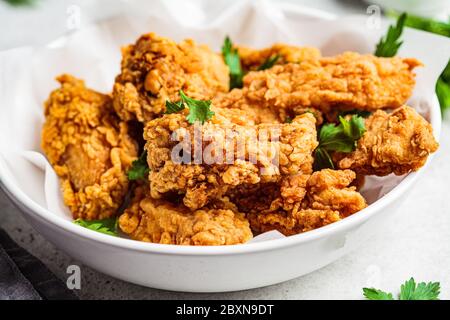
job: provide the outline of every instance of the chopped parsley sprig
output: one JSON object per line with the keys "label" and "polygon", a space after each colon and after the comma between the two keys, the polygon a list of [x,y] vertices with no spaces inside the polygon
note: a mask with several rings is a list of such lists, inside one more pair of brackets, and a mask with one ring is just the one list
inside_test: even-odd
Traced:
{"label": "chopped parsley sprig", "polygon": [[340,124],[329,123],[322,126],[319,133],[319,144],[314,153],[315,159],[314,164],[315,170],[320,170],[326,168],[335,168],[329,152],[334,151],[346,153],[350,153],[356,149],[357,141],[362,137],[366,130],[364,120],[361,116],[354,115],[348,120],[340,115],[339,120]]}
{"label": "chopped parsley sprig", "polygon": [[379,42],[376,47],[375,55],[379,57],[391,57],[396,55],[399,48],[403,42],[399,40],[403,31],[404,26],[407,15],[404,13],[398,18],[396,26],[390,25],[386,36],[381,38]]}
{"label": "chopped parsley sprig", "polygon": [[211,100],[197,100],[189,97],[180,89],[179,93],[181,100],[174,102],[166,101],[166,109],[165,113],[168,114],[175,113],[181,111],[187,107],[189,109],[189,113],[186,117],[187,121],[191,124],[193,124],[197,121],[203,124],[205,121],[209,120],[213,117],[215,113],[211,109]]}
{"label": "chopped parsley sprig", "polygon": [[[448,37],[450,37],[450,22],[439,21],[427,18],[416,16],[408,14],[405,19],[404,14],[400,15],[396,11],[390,10],[386,13],[389,16],[398,18],[397,25],[402,24],[405,26],[433,33]],[[435,90],[440,103],[442,115],[444,115],[446,111],[450,109],[450,59],[448,64],[437,81]]]}
{"label": "chopped parsley sprig", "polygon": [[166,101],[165,105],[166,107],[165,115],[166,114],[177,113],[185,108],[184,105],[183,101],[180,100],[176,102]]}
{"label": "chopped parsley sprig", "polygon": [[[438,299],[440,292],[440,282],[431,282],[427,283],[423,282],[416,284],[414,278],[412,278],[401,285],[400,292],[398,296],[398,300],[440,300]],[[365,297],[369,300],[394,300],[392,293],[385,292],[374,288],[363,288],[363,293]]]}
{"label": "chopped parsley sprig", "polygon": [[258,70],[259,71],[268,69],[272,67],[276,64],[280,57],[279,55],[273,55],[269,57],[258,67],[257,71]]}
{"label": "chopped parsley sprig", "polygon": [[243,85],[243,80],[244,72],[242,68],[239,54],[237,49],[233,47],[233,44],[230,38],[226,35],[222,48],[222,53],[224,60],[226,64],[229,68],[230,80],[230,90],[234,88],[241,88]]}
{"label": "chopped parsley sprig", "polygon": [[114,236],[118,236],[118,220],[115,216],[111,218],[107,218],[98,220],[89,220],[77,219],[73,221],[76,224],[85,228],[98,232]]}
{"label": "chopped parsley sprig", "polygon": [[149,171],[149,169],[147,161],[147,152],[148,151],[144,150],[138,159],[134,160],[131,167],[128,171],[127,174],[128,178],[130,181],[137,180],[145,180],[147,175]]}
{"label": "chopped parsley sprig", "polygon": [[[229,36],[226,36],[223,44],[221,49],[222,53],[225,63],[229,68],[230,84],[230,90],[236,88],[243,88],[243,76],[250,70],[245,70],[242,66],[241,61],[238,50],[234,46]],[[275,54],[268,57],[256,70],[260,71],[268,69],[272,67],[277,63],[280,58],[280,54]]]}

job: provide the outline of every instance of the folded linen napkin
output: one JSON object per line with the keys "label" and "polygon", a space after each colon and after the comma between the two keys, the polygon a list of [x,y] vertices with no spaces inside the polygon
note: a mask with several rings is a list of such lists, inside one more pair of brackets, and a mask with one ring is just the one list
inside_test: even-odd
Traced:
{"label": "folded linen napkin", "polygon": [[76,300],[79,298],[39,260],[14,242],[5,231],[0,228],[0,300]]}

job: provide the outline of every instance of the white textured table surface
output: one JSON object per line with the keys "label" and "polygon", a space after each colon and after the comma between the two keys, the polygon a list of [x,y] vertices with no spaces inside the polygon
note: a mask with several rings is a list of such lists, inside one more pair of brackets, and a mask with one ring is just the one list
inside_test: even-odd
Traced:
{"label": "white textured table surface", "polygon": [[[361,288],[365,286],[374,286],[397,293],[401,283],[412,276],[421,281],[440,281],[442,288],[441,298],[450,298],[450,208],[448,196],[450,192],[450,120],[444,123],[441,137],[441,146],[432,164],[414,187],[399,211],[395,212],[384,230],[374,238],[349,255],[322,269],[313,273],[281,284],[259,289],[221,294],[194,294],[169,292],[141,287],[123,282],[97,272],[86,267],[82,267],[82,278],[81,289],[76,293],[83,299],[178,299],[182,298],[195,299],[362,299]],[[38,13],[31,14],[29,9],[19,9],[13,12],[0,2],[0,30],[8,30],[8,35],[0,37],[0,50],[19,45],[46,42],[64,31],[64,17],[59,23],[58,14],[64,16],[66,7],[75,1],[42,0],[41,4],[35,9]],[[76,262],[50,244],[32,229],[4,194],[0,190],[0,224],[18,243],[40,259],[58,276],[65,281],[67,266]],[[328,9],[337,14],[360,11],[361,7],[350,6],[352,1],[315,1],[315,7],[322,9]],[[54,17],[52,26],[42,25],[40,36],[36,37],[30,32],[30,25],[38,25],[39,19],[49,19],[49,14]],[[108,10],[104,11],[103,16],[114,12],[114,6],[108,0]],[[81,6],[88,6],[86,1],[80,1]],[[91,19],[102,15],[92,14]],[[58,23],[62,24],[58,29]]]}

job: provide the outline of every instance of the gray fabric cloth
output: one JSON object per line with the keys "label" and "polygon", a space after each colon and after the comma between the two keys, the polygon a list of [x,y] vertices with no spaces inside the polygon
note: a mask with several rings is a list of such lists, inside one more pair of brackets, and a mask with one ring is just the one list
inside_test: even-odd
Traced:
{"label": "gray fabric cloth", "polygon": [[40,300],[41,298],[37,291],[35,290],[33,286],[22,274],[18,268],[2,247],[0,245],[0,300]]}
{"label": "gray fabric cloth", "polygon": [[39,300],[43,299],[54,300],[75,300],[79,298],[60,280],[39,260],[17,244],[0,228],[0,300]]}

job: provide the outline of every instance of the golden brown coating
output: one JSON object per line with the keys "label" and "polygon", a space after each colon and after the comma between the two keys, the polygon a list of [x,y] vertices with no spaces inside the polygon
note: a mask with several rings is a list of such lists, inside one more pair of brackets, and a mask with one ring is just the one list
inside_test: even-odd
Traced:
{"label": "golden brown coating", "polygon": [[339,220],[361,210],[367,206],[363,196],[356,191],[356,187],[350,186],[356,175],[352,170],[337,170],[325,169],[315,172],[311,175],[297,175],[285,177],[280,184],[271,184],[263,185],[246,190],[242,188],[230,194],[231,199],[237,203],[239,210],[246,212],[252,229],[256,234],[276,229],[286,235],[290,235],[312,230]]}
{"label": "golden brown coating", "polygon": [[128,187],[128,180],[125,172],[137,155],[137,145],[129,135],[129,129],[127,123],[120,121],[113,111],[110,97],[86,88],[83,81],[68,75],[62,75],[57,78],[62,87],[52,92],[45,104],[45,115],[46,119],[42,133],[42,148],[61,180],[64,202],[71,210],[74,218],[97,219],[113,216],[121,204]]}
{"label": "golden brown coating", "polygon": [[[229,245],[245,243],[257,234],[276,229],[288,236],[312,230],[340,220],[365,208],[368,204],[358,191],[364,183],[365,175],[404,174],[422,167],[430,154],[438,148],[431,125],[413,109],[404,105],[411,95],[415,82],[414,68],[422,64],[414,58],[383,58],[350,52],[331,57],[322,57],[319,49],[278,44],[260,50],[237,46],[245,75],[242,88],[229,91],[229,70],[221,55],[188,39],[178,43],[151,33],[143,35],[133,44],[123,48],[120,74],[116,77],[112,95],[105,95],[86,88],[84,82],[69,75],[57,77],[62,86],[51,93],[45,104],[45,122],[42,133],[42,148],[61,180],[64,200],[74,217],[88,220],[107,218],[118,214],[129,200],[127,194],[134,189],[134,196],[118,221],[120,229],[132,239],[155,243],[181,245]],[[331,153],[338,170],[326,169],[313,172],[314,151],[318,145],[316,127],[325,121],[334,122],[342,112],[356,110],[373,112],[365,121],[366,131],[353,153]],[[191,105],[176,113],[165,114],[166,101],[178,102],[180,89],[192,99],[210,100],[214,116],[202,125],[189,123],[186,117],[195,106]],[[145,143],[149,168],[148,180],[130,184],[126,173]],[[265,61],[278,56],[273,66],[264,70],[259,70]],[[395,109],[390,114],[379,109]]]}
{"label": "golden brown coating", "polygon": [[[182,194],[184,205],[194,210],[206,205],[210,200],[221,196],[229,189],[242,184],[254,184],[278,181],[284,175],[303,173],[311,173],[313,160],[312,153],[317,145],[315,119],[312,114],[306,113],[294,119],[292,123],[275,125],[263,124],[256,126],[240,126],[216,117],[202,126],[195,133],[197,126],[189,125],[184,114],[170,114],[148,122],[144,131],[150,171],[149,177],[152,197],[159,200],[165,194]],[[187,148],[181,152],[182,145],[172,137],[175,132]],[[180,152],[186,157],[181,164],[179,159],[174,159],[172,154],[179,156]]]}
{"label": "golden brown coating", "polygon": [[189,97],[206,100],[211,99],[217,92],[227,92],[229,87],[229,71],[221,56],[212,52],[207,46],[200,46],[191,40],[185,40],[178,44],[172,40],[150,33],[140,37],[135,44],[123,48],[122,53],[121,72],[116,78],[113,94],[114,108],[122,120],[136,120],[143,122],[150,120],[162,114],[165,110],[165,100],[179,100],[179,90],[183,90]]}
{"label": "golden brown coating", "polygon": [[237,47],[240,57],[242,66],[244,70],[256,70],[269,58],[277,56],[276,64],[295,63],[299,63],[306,60],[312,60],[319,59],[321,56],[320,50],[313,47],[302,47],[287,45],[288,44],[277,43],[268,48],[260,49],[255,49],[242,46]]}
{"label": "golden brown coating", "polygon": [[248,222],[243,214],[238,212],[233,204],[224,199],[225,203],[219,203],[193,211],[181,205],[177,205],[167,201],[154,199],[150,197],[145,197],[145,191],[139,188],[131,205],[119,218],[119,226],[124,233],[128,234],[131,238],[142,241],[165,244],[190,245],[230,245],[244,243],[253,237]]}
{"label": "golden brown coating", "polygon": [[420,169],[425,163],[429,155],[437,150],[438,144],[433,135],[433,130],[430,124],[412,108],[407,106],[403,106],[389,113],[379,110],[366,119],[365,123],[367,131],[358,142],[357,150],[349,154],[341,154],[335,155],[339,168],[344,169],[350,168],[360,174],[369,175],[376,175],[383,176],[392,173],[398,175],[402,175]]}
{"label": "golden brown coating", "polygon": [[264,123],[276,123],[285,122],[285,119],[279,117],[278,113],[268,108],[261,107],[258,105],[247,99],[247,94],[248,90],[244,89],[236,89],[224,94],[222,93],[217,95],[212,101],[212,110],[216,113],[216,117],[221,116],[233,123],[240,125],[252,125]]}
{"label": "golden brown coating", "polygon": [[292,121],[292,119],[299,115],[306,113],[310,113],[315,116],[317,125],[322,125],[324,116],[321,111],[312,107],[304,107],[298,106],[290,110],[265,106],[249,98],[249,94],[250,90],[247,87],[242,89],[236,89],[224,94],[219,94],[212,100],[213,108],[217,115],[222,115],[227,118],[233,123],[241,125],[252,125],[264,123],[284,123]]}
{"label": "golden brown coating", "polygon": [[[327,113],[336,108],[343,110],[347,109],[374,110],[382,108],[394,108],[403,105],[410,96],[415,82],[413,69],[421,63],[414,59],[405,59],[397,57],[389,58],[381,58],[370,55],[362,55],[352,52],[347,52],[338,56],[322,58],[317,60],[307,60],[297,64],[290,63],[282,65],[277,65],[265,71],[249,72],[244,78],[243,96],[245,97],[245,103],[258,108],[269,109],[278,114],[280,119],[294,116],[305,108],[313,107]],[[228,106],[224,103],[219,106],[224,108]]]}
{"label": "golden brown coating", "polygon": [[[264,123],[282,123],[295,117],[294,113],[287,115],[268,108],[263,108],[247,99],[247,88],[240,90],[235,90],[225,93],[218,93],[213,99],[214,112],[224,114],[231,122],[242,125],[248,125]],[[320,58],[320,51],[316,48],[291,46],[284,44],[276,44],[268,48],[262,49],[254,49],[241,46],[237,47],[239,52],[243,69],[247,71],[256,70],[269,58],[275,56],[279,56],[275,64],[298,63],[302,61]],[[317,116],[318,124],[322,123],[322,115],[316,110],[314,111]],[[299,109],[296,115],[299,115],[307,111],[312,111],[312,108]]]}

